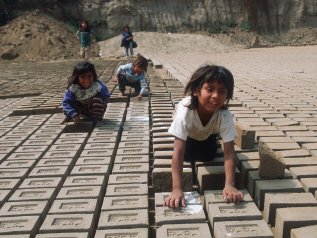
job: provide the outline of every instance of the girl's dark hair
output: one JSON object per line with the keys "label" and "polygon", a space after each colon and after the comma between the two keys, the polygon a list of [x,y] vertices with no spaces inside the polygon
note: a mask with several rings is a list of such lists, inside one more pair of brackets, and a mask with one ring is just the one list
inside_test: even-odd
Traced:
{"label": "girl's dark hair", "polygon": [[144,69],[145,73],[147,70],[148,64],[148,60],[144,57],[142,55],[138,54],[132,64],[132,68],[134,68],[135,65],[136,67],[136,65],[143,69]]}
{"label": "girl's dark hair", "polygon": [[[83,20],[80,22],[79,29],[81,31],[88,32],[92,31],[90,29],[89,22],[87,20]],[[85,28],[86,29],[82,28],[82,23],[86,23],[87,27]]]}
{"label": "girl's dark hair", "polygon": [[233,96],[234,80],[232,73],[224,67],[215,65],[203,65],[198,68],[193,74],[190,79],[185,88],[185,95],[191,95],[191,103],[189,106],[190,109],[197,109],[198,105],[198,97],[193,95],[195,90],[200,91],[204,83],[209,83],[215,81],[219,83],[224,85],[227,90],[227,100],[224,106],[224,110],[228,108],[228,104],[230,100]]}
{"label": "girl's dark hair", "polygon": [[130,31],[130,27],[127,25],[126,24],[123,28],[124,32],[126,28],[129,32]]}
{"label": "girl's dark hair", "polygon": [[72,74],[68,79],[67,89],[73,84],[79,84],[79,75],[84,74],[88,72],[92,72],[93,74],[93,81],[97,81],[98,77],[95,69],[94,64],[91,63],[87,61],[84,61],[80,62],[74,66]]}

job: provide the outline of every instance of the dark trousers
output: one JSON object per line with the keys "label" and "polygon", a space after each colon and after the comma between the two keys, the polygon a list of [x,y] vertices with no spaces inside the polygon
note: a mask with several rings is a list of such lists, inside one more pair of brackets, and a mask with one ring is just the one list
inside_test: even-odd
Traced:
{"label": "dark trousers", "polygon": [[203,141],[199,141],[189,137],[187,137],[185,148],[184,159],[184,161],[191,163],[192,172],[193,180],[193,184],[197,183],[196,182],[196,172],[195,163],[196,161],[207,162],[212,160],[215,158],[217,151],[217,134],[212,134],[207,139]]}
{"label": "dark trousers", "polygon": [[125,87],[128,86],[129,86],[135,89],[135,93],[138,94],[139,94],[141,90],[141,86],[140,81],[133,82],[129,82],[126,78],[125,75],[121,74],[118,76],[119,90],[123,93],[125,91]]}

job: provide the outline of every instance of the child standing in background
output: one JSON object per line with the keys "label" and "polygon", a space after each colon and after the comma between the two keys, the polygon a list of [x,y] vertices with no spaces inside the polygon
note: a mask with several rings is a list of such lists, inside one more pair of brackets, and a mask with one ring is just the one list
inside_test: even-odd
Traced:
{"label": "child standing in background", "polygon": [[80,114],[86,116],[95,120],[102,120],[104,114],[107,106],[108,99],[110,95],[106,86],[101,81],[97,79],[97,76],[95,68],[93,64],[86,61],[84,61],[79,63],[74,67],[73,72],[68,81],[67,90],[65,93],[62,104],[64,113],[66,117],[62,123],[66,122],[73,121],[76,126],[80,121]]}
{"label": "child standing in background", "polygon": [[90,28],[89,25],[88,21],[84,20],[82,20],[80,24],[79,29],[76,33],[76,35],[80,42],[80,56],[84,59],[88,61],[91,53],[91,37],[92,33]]}
{"label": "child standing in background", "polygon": [[141,100],[144,95],[147,94],[147,85],[144,73],[147,71],[148,62],[146,58],[140,55],[137,55],[137,56],[133,62],[134,63],[131,63],[119,66],[117,70],[115,81],[117,81],[119,85],[119,89],[121,93],[122,96],[124,96],[125,88],[127,86],[129,86],[135,89],[135,94],[139,96],[136,96]]}
{"label": "child standing in background", "polygon": [[124,28],[124,32],[122,33],[122,37],[121,46],[125,48],[125,53],[127,60],[129,56],[129,48],[130,50],[130,54],[132,58],[133,56],[133,35],[128,25],[127,24]]}
{"label": "child standing in background", "polygon": [[233,97],[234,80],[230,71],[223,67],[214,65],[207,65],[199,68],[194,72],[185,89],[185,94],[189,95],[181,100],[175,110],[173,117],[173,121],[168,131],[175,136],[174,143],[174,148],[172,160],[172,193],[165,200],[165,205],[173,208],[181,206],[186,207],[181,181],[184,161],[189,162],[194,165],[196,161],[210,161],[215,157],[217,150],[217,134],[219,133],[222,139],[224,148],[225,185],[223,191],[224,198],[229,202],[239,203],[243,198],[242,192],[238,191],[235,186],[235,162],[236,156],[234,148],[234,139],[236,134],[232,115],[227,108],[229,100]]}

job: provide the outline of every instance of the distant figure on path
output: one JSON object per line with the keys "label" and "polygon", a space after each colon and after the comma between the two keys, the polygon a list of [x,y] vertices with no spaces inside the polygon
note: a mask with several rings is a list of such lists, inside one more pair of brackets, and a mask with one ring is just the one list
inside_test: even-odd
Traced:
{"label": "distant figure on path", "polygon": [[195,161],[210,161],[215,158],[217,150],[217,135],[220,135],[224,145],[224,155],[225,183],[223,191],[223,198],[229,202],[239,203],[243,198],[243,194],[235,186],[235,164],[236,156],[234,148],[234,140],[236,133],[232,114],[227,109],[228,103],[233,95],[234,81],[233,76],[230,71],[223,67],[214,65],[205,65],[196,70],[189,81],[184,91],[188,96],[184,98],[178,103],[173,116],[173,121],[168,132],[175,136],[174,143],[174,149],[172,159],[172,192],[165,200],[165,205],[172,208],[181,206],[186,207],[182,186],[182,174],[184,161],[191,163],[194,175],[195,167]]}
{"label": "distant figure on path", "polygon": [[127,60],[129,57],[129,48],[130,50],[130,54],[132,58],[133,56],[133,35],[128,25],[127,24],[124,28],[124,33],[123,31],[122,36],[121,47],[124,47],[125,49],[125,53]]}
{"label": "distant figure on path", "polygon": [[135,89],[135,94],[139,96],[136,96],[141,100],[144,95],[148,93],[147,90],[147,85],[144,72],[145,73],[147,70],[148,62],[146,58],[141,55],[138,54],[133,63],[131,63],[119,66],[115,77],[115,81],[117,81],[119,85],[119,89],[121,93],[122,96],[124,96],[125,88],[127,86],[129,86]]}
{"label": "distant figure on path", "polygon": [[92,63],[85,61],[79,63],[74,67],[72,75],[69,77],[68,82],[67,89],[64,96],[62,104],[63,110],[66,117],[62,123],[67,122],[73,121],[76,126],[80,121],[80,115],[87,116],[95,121],[102,120],[104,114],[107,107],[107,103],[110,96],[108,89],[104,83],[97,79],[97,74],[94,66]]}
{"label": "distant figure on path", "polygon": [[84,59],[88,61],[90,57],[91,53],[91,40],[92,32],[89,26],[89,25],[88,21],[84,20],[82,20],[80,24],[79,29],[76,33],[77,38],[79,39],[80,45],[80,56]]}

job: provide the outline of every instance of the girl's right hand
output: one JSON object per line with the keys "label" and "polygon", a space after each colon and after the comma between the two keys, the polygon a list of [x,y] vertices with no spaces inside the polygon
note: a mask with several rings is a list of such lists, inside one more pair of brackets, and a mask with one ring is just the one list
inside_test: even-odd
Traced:
{"label": "girl's right hand", "polygon": [[182,207],[186,207],[185,199],[184,194],[182,190],[183,189],[173,189],[172,193],[165,199],[164,204],[164,205],[169,207],[172,208],[177,208],[181,205]]}

